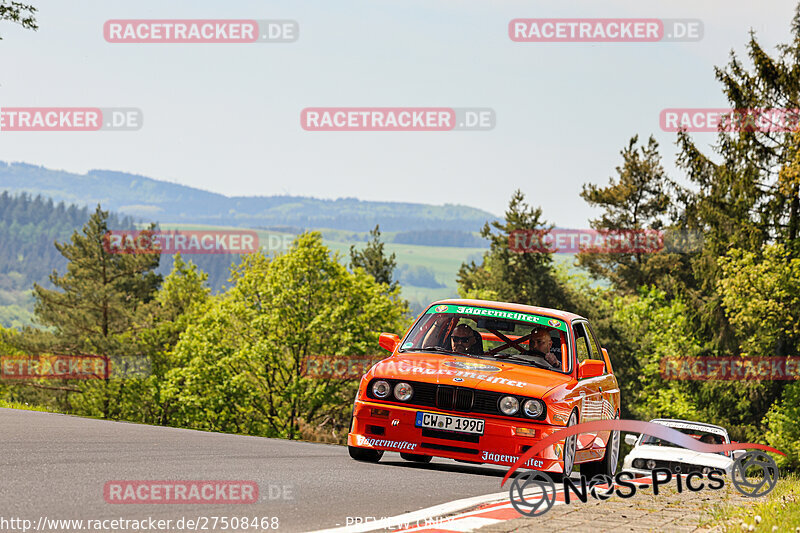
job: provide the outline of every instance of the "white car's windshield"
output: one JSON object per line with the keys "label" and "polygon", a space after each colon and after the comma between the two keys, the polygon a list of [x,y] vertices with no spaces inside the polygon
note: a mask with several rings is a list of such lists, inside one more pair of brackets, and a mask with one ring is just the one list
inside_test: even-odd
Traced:
{"label": "white car's windshield", "polygon": [[563,320],[532,314],[480,307],[452,305],[442,305],[431,307],[412,328],[401,347],[400,352],[431,351],[488,359],[499,360],[511,363],[537,367],[560,372],[569,372],[569,362],[567,342],[567,325]]}
{"label": "white car's windshield", "polygon": [[[723,435],[692,428],[671,427],[704,443],[711,444],[723,444],[727,443],[726,439]],[[640,445],[647,445],[682,448],[680,445],[648,435],[644,435]],[[722,455],[727,455],[723,452],[716,452]]]}

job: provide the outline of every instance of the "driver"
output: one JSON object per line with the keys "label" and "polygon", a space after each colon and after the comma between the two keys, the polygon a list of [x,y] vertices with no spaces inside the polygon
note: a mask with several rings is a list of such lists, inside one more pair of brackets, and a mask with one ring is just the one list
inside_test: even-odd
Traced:
{"label": "driver", "polygon": [[527,355],[532,355],[542,357],[553,367],[560,367],[561,364],[556,355],[550,352],[552,345],[552,337],[547,329],[534,329],[531,334],[530,343],[530,349]]}
{"label": "driver", "polygon": [[465,324],[459,324],[452,332],[450,338],[452,351],[460,354],[467,355],[472,354],[473,345],[477,342],[476,340],[477,332],[469,326]]}

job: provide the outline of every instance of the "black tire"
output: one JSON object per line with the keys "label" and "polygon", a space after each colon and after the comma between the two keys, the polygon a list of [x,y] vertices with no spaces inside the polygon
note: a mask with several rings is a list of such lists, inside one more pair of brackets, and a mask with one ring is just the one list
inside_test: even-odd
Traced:
{"label": "black tire", "polygon": [[620,431],[612,431],[610,437],[609,443],[606,448],[604,456],[600,461],[591,462],[582,464],[580,468],[582,474],[587,480],[591,480],[595,476],[601,475],[613,478],[616,472],[618,466],[620,443]]}
{"label": "black tire", "polygon": [[[561,477],[569,477],[574,470],[575,462],[575,457],[577,450],[577,435],[573,435],[566,438],[563,449],[564,471]],[[573,411],[568,420],[567,427],[568,427],[578,424],[578,416],[576,411]]]}
{"label": "black tire", "polygon": [[358,461],[373,463],[378,463],[382,457],[384,452],[381,450],[377,450],[348,446],[348,451],[351,458]]}
{"label": "black tire", "polygon": [[423,463],[428,463],[432,460],[432,456],[413,454],[401,452],[400,454],[402,458],[408,461]]}

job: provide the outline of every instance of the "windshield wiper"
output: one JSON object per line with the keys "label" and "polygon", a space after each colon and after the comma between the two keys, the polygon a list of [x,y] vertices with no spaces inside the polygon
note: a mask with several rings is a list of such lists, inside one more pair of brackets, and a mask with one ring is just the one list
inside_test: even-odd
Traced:
{"label": "windshield wiper", "polygon": [[462,355],[455,352],[439,347],[429,347],[427,348],[410,348],[402,349],[403,352],[431,351],[439,353]]}
{"label": "windshield wiper", "polygon": [[501,358],[499,357],[495,357],[496,360],[504,361],[512,359],[525,363],[529,363],[534,365],[540,368],[557,371],[557,369],[549,365],[542,364],[532,360],[526,359],[513,355],[507,355]]}

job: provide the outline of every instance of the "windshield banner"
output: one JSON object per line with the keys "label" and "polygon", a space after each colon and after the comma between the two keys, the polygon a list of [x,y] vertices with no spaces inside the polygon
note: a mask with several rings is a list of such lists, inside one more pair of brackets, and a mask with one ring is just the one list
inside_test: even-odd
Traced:
{"label": "windshield banner", "polygon": [[485,317],[522,321],[558,329],[562,331],[567,331],[566,323],[562,320],[549,317],[511,311],[496,309],[478,307],[451,305],[443,304],[430,307],[425,314],[449,313],[454,314],[462,314]]}

